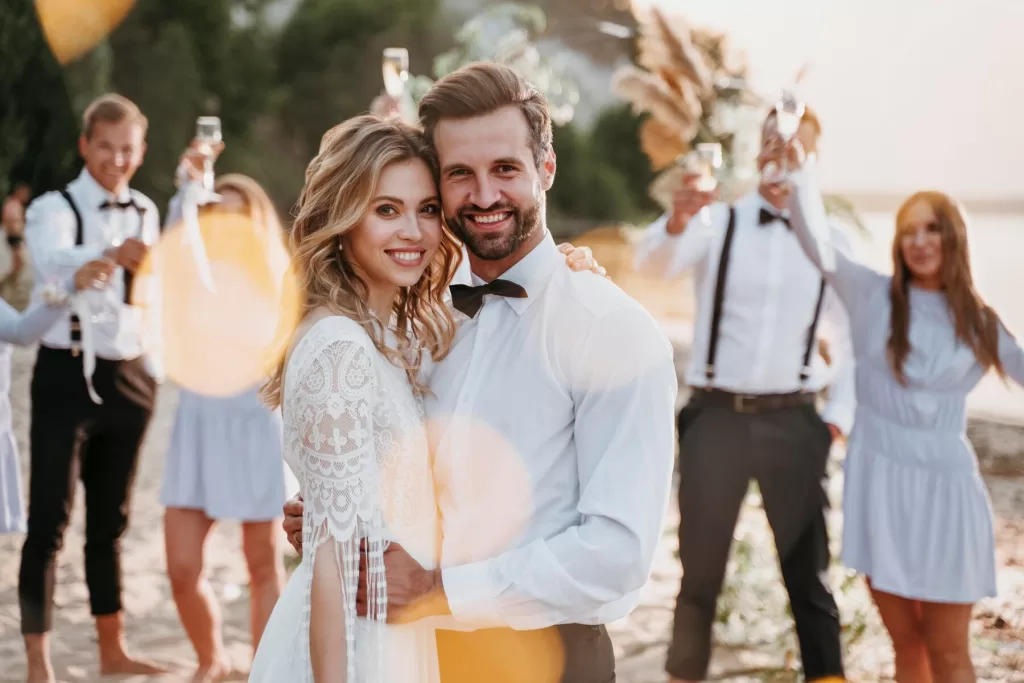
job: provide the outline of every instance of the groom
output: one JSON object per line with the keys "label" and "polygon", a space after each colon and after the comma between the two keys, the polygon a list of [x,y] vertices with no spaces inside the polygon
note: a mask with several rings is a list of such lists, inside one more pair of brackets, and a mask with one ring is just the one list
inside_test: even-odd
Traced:
{"label": "groom", "polygon": [[[625,617],[637,603],[637,594],[648,578],[667,505],[672,470],[676,384],[670,345],[649,313],[600,275],[570,272],[547,230],[545,209],[556,166],[548,106],[543,96],[509,67],[480,62],[439,80],[421,102],[420,116],[434,151],[446,222],[467,245],[473,285],[452,285],[452,296],[460,326],[453,348],[432,374],[426,407],[443,533],[440,570],[427,571],[394,543],[385,555],[390,616],[405,619],[444,616],[438,642],[443,683],[482,681],[493,683],[608,683],[615,680],[614,652],[604,624]],[[295,530],[301,530],[301,502],[286,505],[285,529],[297,548]]]}

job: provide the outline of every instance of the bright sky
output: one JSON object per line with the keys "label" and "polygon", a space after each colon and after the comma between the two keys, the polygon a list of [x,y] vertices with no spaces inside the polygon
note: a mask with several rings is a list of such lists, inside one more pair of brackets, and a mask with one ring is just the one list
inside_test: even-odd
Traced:
{"label": "bright sky", "polygon": [[829,190],[903,194],[928,186],[946,190],[963,199],[1024,198],[1024,40],[1024,0],[658,0],[665,9],[681,11],[694,22],[726,31],[737,47],[746,50],[754,83],[772,94],[791,80],[804,62],[811,66],[800,92],[821,116],[825,130],[822,152],[823,179]]}

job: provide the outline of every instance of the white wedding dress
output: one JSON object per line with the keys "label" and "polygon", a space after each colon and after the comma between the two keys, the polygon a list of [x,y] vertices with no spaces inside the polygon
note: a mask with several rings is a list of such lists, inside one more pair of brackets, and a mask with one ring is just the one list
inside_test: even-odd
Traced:
{"label": "white wedding dress", "polygon": [[[302,561],[279,599],[256,652],[249,680],[256,683],[313,681],[309,650],[310,587],[316,553],[333,552],[340,571],[347,641],[336,644],[348,652],[348,680],[328,683],[439,683],[435,631],[429,620],[397,626],[383,624],[386,611],[386,585],[380,557],[387,542],[397,541],[426,568],[436,567],[439,548],[439,528],[431,467],[421,403],[414,395],[404,372],[379,353],[362,327],[348,318],[333,316],[318,321],[296,345],[287,363],[283,391],[284,457],[299,481],[305,506]],[[369,556],[368,587],[370,619],[355,617],[360,541],[365,540]]]}

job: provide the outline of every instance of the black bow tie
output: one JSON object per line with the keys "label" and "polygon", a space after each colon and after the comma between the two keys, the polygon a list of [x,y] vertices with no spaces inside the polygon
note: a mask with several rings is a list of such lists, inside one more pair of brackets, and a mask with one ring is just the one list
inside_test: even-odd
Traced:
{"label": "black bow tie", "polygon": [[124,202],[118,202],[109,200],[102,203],[99,208],[101,210],[108,210],[113,209],[126,210],[132,208],[140,212],[144,212],[144,208],[135,203],[134,199],[130,199]]}
{"label": "black bow tie", "polygon": [[483,303],[483,297],[488,294],[512,298],[528,298],[526,290],[518,284],[506,280],[496,279],[484,285],[478,286],[471,286],[454,284],[449,287],[452,297],[453,306],[458,310],[471,318],[475,317]]}
{"label": "black bow tie", "polygon": [[776,221],[781,221],[787,228],[791,228],[790,222],[788,218],[774,213],[762,207],[760,211],[758,224],[762,226],[770,224]]}

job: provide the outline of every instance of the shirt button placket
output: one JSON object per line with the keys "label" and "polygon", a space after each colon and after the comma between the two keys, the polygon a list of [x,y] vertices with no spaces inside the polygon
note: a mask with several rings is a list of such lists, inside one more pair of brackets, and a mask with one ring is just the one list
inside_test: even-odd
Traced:
{"label": "shirt button placket", "polygon": [[477,313],[475,338],[464,382],[456,403],[455,411],[458,421],[455,434],[453,453],[453,475],[459,490],[469,492],[473,485],[471,479],[472,468],[468,466],[470,458],[474,457],[471,434],[475,429],[475,414],[473,404],[479,392],[479,385],[484,379],[484,375],[481,371],[482,361],[480,360],[490,336],[490,328],[493,324],[493,310],[486,305],[487,297],[485,303]]}

